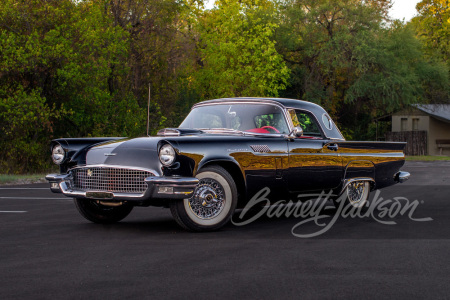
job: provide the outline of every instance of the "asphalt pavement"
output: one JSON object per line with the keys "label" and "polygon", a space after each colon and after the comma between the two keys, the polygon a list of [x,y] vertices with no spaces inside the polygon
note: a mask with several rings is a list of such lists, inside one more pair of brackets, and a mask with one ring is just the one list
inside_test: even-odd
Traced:
{"label": "asphalt pavement", "polygon": [[[0,299],[210,299],[214,298],[259,299],[450,299],[450,162],[407,162],[403,169],[412,173],[408,182],[384,189],[377,196],[377,200],[385,203],[369,216],[332,218],[336,210],[329,207],[320,212],[321,219],[313,220],[295,215],[275,217],[264,216],[245,226],[228,225],[217,233],[192,233],[181,230],[172,218],[168,209],[150,207],[146,208],[135,208],[127,218],[117,224],[101,225],[90,223],[79,215],[71,199],[50,192],[46,184],[0,187]],[[311,238],[301,237],[309,234],[317,235]],[[332,222],[322,234],[317,234]],[[239,211],[232,219],[238,220]]]}

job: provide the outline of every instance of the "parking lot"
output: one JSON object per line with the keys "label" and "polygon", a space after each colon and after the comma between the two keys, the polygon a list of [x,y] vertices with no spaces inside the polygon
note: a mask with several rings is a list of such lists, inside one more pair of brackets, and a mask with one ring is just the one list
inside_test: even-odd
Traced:
{"label": "parking lot", "polygon": [[[340,218],[326,233],[307,239],[292,235],[292,228],[302,221],[294,216],[275,218],[263,217],[245,226],[228,225],[220,231],[209,233],[191,233],[181,230],[172,218],[168,209],[156,208],[137,208],[122,222],[111,225],[91,224],[79,215],[71,199],[50,192],[46,184],[0,187],[0,299],[55,299],[102,298],[114,299],[135,298],[166,298],[199,299],[224,298],[256,299],[283,298],[330,299],[370,298],[417,299],[429,298],[448,299],[450,294],[450,162],[408,162],[402,170],[412,173],[408,182],[382,190],[380,195],[385,199],[400,197],[419,203],[412,217],[405,214],[389,218],[392,224],[383,224],[371,217],[361,218]],[[321,228],[313,221],[296,228],[304,232],[315,232]],[[426,218],[433,220],[417,221]]]}

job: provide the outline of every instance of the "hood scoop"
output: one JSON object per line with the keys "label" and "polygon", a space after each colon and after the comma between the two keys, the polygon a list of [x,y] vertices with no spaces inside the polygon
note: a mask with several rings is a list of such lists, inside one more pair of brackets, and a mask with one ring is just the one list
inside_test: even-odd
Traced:
{"label": "hood scoop", "polygon": [[160,136],[170,137],[171,136],[177,136],[196,135],[201,134],[204,132],[203,131],[195,129],[181,128],[166,128],[158,131],[157,135]]}

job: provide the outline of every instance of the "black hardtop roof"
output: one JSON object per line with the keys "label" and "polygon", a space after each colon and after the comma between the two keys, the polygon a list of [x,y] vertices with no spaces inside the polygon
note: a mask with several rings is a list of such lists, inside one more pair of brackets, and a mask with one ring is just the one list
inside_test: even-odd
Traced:
{"label": "black hardtop roof", "polygon": [[[300,100],[280,98],[258,97],[246,97],[244,98],[224,98],[204,101],[200,102],[193,106],[193,108],[200,106],[211,104],[217,104],[233,102],[238,102],[247,103],[251,102],[279,104],[285,108],[290,108],[308,111],[312,113],[316,118],[319,123],[322,122],[323,124],[323,116],[328,113],[320,106],[311,102]],[[340,139],[344,139],[338,128],[335,125],[330,128],[332,129],[325,130],[325,136],[329,138]],[[321,127],[323,128],[322,123]]]}
{"label": "black hardtop roof", "polygon": [[265,103],[276,102],[288,108],[306,109],[308,110],[315,111],[318,109],[323,110],[322,107],[314,103],[302,100],[291,99],[283,98],[279,98],[257,97],[238,97],[234,98],[224,98],[202,101],[195,105],[199,105],[234,101],[241,102],[239,101],[246,102],[258,102]]}

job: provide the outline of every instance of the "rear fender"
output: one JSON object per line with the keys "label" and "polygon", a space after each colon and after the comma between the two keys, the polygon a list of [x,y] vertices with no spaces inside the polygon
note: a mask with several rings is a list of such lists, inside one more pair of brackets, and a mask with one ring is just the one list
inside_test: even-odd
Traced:
{"label": "rear fender", "polygon": [[371,181],[371,189],[375,189],[375,165],[371,161],[365,160],[354,160],[349,162],[345,168],[345,173],[344,177],[343,188],[345,188],[345,185],[351,180],[356,178],[365,179],[364,181]]}

